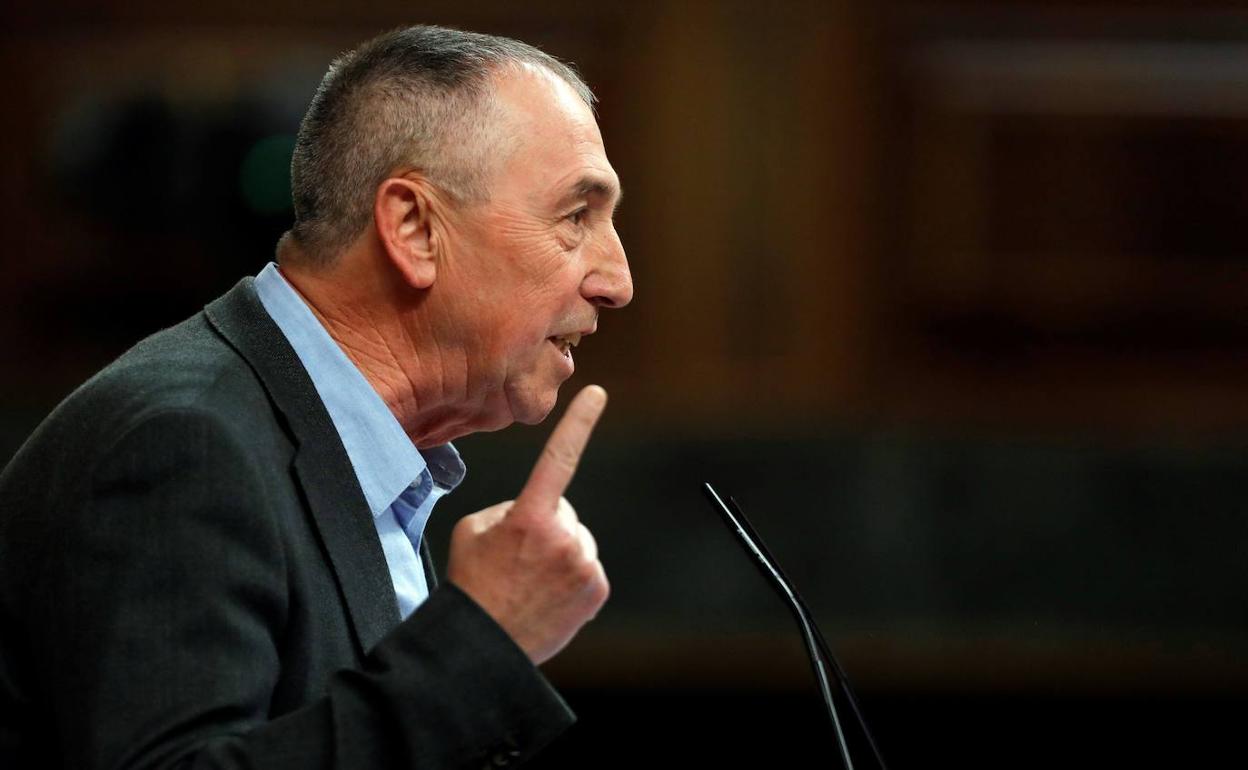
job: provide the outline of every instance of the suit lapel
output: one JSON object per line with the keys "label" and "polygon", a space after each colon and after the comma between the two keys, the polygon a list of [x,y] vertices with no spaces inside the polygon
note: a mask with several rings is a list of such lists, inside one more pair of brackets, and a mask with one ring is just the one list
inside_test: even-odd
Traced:
{"label": "suit lapel", "polygon": [[311,380],[292,347],[259,301],[251,278],[247,278],[205,308],[205,314],[217,331],[240,353],[260,378],[278,410],[285,416],[297,447],[294,467],[305,494],[312,517],[342,593],[361,649],[366,653],[399,622],[397,600],[372,516],[342,442]]}

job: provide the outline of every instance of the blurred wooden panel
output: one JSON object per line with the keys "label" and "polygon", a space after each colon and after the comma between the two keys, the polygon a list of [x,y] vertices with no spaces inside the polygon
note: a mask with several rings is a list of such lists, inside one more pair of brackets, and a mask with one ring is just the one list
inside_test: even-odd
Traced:
{"label": "blurred wooden panel", "polygon": [[1248,239],[1242,227],[1248,208],[1248,41],[1229,39],[1225,28],[1200,35],[1157,26],[1123,25],[1132,33],[1072,34],[1070,19],[1021,32],[1016,24],[985,25],[981,16],[959,28],[959,13],[952,11],[939,23],[904,38],[894,63],[900,97],[895,145],[905,160],[893,188],[909,204],[892,262],[899,275],[887,284],[891,381],[906,385],[891,389],[880,410],[892,416],[949,421],[968,420],[1027,429],[1110,428],[1116,430],[1202,432],[1248,425],[1242,390],[1248,385]]}
{"label": "blurred wooden panel", "polygon": [[[501,2],[423,4],[418,19],[518,36],[577,63],[600,94],[603,134],[627,192],[618,223],[636,275],[637,300],[578,351],[579,380],[599,380],[617,395],[615,410],[637,428],[682,432],[810,429],[841,422],[967,421],[1012,430],[1218,431],[1248,427],[1248,324],[1240,310],[1248,296],[1243,227],[1248,197],[1239,192],[1248,164],[1248,28],[1221,3],[1125,4],[796,2],[761,6],[741,0],[592,5],[540,0],[521,7]],[[290,131],[332,54],[386,27],[416,20],[410,5],[382,1],[355,8],[319,3],[176,8],[160,3],[84,3],[7,10],[3,58],[14,80],[13,108],[24,117],[3,127],[5,228],[13,243],[0,293],[0,333],[10,369],[27,377],[5,400],[41,410],[135,338],[189,312],[237,275],[259,269],[284,221],[226,217],[204,205],[175,207],[159,184],[144,185],[136,170],[165,168],[173,191],[233,161],[194,151],[172,163],[143,154],[161,143],[140,143],[111,183],[61,179],[53,150],[77,147],[72,129],[83,105],[111,109],[149,98],[173,115],[171,129],[228,134],[228,116],[275,113]],[[106,211],[145,189],[171,210],[116,221]],[[228,179],[204,176],[203,199],[237,215]]]}
{"label": "blurred wooden panel", "polygon": [[633,115],[637,132],[628,136],[647,150],[636,185],[644,188],[625,205],[637,209],[641,230],[628,233],[639,281],[636,311],[644,316],[646,346],[637,363],[634,395],[645,402],[648,416],[672,425],[704,425],[729,415],[739,423],[771,423],[845,410],[864,386],[870,297],[866,290],[870,232],[865,225],[873,191],[874,127],[856,99],[870,98],[862,82],[873,61],[862,48],[869,21],[849,3],[759,6],[736,3],[670,3],[652,27],[651,58],[636,82],[645,92],[645,109]]}

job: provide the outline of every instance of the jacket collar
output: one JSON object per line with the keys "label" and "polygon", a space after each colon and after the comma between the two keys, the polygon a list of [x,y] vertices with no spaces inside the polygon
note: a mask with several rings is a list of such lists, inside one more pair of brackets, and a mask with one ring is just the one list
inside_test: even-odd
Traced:
{"label": "jacket collar", "polygon": [[259,301],[251,278],[246,278],[204,309],[209,322],[250,365],[285,419],[297,448],[293,467],[305,493],[313,519],[329,557],[329,561],[343,595],[358,643],[365,654],[399,622],[397,601],[371,513],[340,438],[307,373],[289,343]]}

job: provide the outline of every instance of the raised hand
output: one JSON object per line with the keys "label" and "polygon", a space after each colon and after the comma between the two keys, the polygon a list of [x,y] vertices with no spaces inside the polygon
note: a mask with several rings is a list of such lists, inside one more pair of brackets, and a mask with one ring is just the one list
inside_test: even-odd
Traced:
{"label": "raised hand", "polygon": [[606,391],[591,384],[578,393],[555,428],[518,497],[465,517],[453,528],[447,577],[479,604],[538,665],[559,652],[586,622],[592,619],[607,599],[609,588],[593,536],[579,520],[570,503],[563,497],[594,427],[606,404]]}

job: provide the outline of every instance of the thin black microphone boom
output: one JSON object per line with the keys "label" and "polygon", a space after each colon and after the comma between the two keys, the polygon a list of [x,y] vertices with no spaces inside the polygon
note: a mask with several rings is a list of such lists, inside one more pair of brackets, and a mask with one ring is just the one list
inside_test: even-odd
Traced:
{"label": "thin black microphone boom", "polygon": [[884,770],[885,766],[881,753],[867,724],[847,676],[814,619],[813,614],[784,571],[733,497],[729,496],[726,501],[727,505],[735,515],[743,531],[751,537],[759,551],[769,560],[777,573],[788,585],[795,599],[808,619],[820,651],[830,666],[841,690],[846,698],[879,768]]}
{"label": "thin black microphone boom", "polygon": [[846,675],[819,629],[809,609],[736,502],[730,497],[726,503],[710,483],[704,483],[703,490],[713,506],[749,553],[762,573],[787,602],[803,635],[814,674],[835,732],[845,770],[853,770],[853,763],[824,667],[829,665],[841,690],[850,705],[857,723],[871,750],[872,755],[878,767],[884,770],[885,764],[866,723]]}

